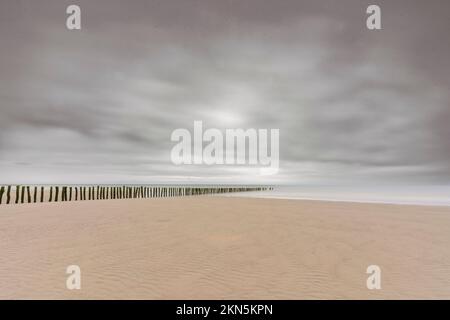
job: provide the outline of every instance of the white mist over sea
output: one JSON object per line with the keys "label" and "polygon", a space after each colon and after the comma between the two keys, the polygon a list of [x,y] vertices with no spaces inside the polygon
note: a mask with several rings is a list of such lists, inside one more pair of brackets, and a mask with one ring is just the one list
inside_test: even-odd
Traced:
{"label": "white mist over sea", "polygon": [[450,186],[435,185],[419,186],[357,186],[315,185],[313,186],[280,186],[276,187],[271,191],[249,192],[231,194],[228,196],[262,198],[285,199],[296,199],[311,200],[334,201],[376,203],[403,204],[420,205],[427,205],[450,206]]}

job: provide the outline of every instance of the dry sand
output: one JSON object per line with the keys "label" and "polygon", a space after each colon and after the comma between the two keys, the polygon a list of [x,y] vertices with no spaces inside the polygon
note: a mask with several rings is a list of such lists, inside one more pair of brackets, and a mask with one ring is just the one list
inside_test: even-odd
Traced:
{"label": "dry sand", "polygon": [[[0,206],[0,298],[15,299],[37,298],[78,299],[258,299],[450,298],[450,208],[437,207],[262,199],[251,199],[210,196],[183,198],[94,201]],[[382,290],[367,290],[366,285],[366,267],[373,263],[382,268]],[[82,290],[66,290],[66,266],[77,263],[81,268]]]}

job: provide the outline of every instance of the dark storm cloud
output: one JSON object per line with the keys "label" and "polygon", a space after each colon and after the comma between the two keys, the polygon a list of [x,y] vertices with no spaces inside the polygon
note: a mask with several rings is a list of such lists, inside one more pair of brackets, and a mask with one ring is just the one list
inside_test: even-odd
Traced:
{"label": "dark storm cloud", "polygon": [[[160,1],[76,1],[82,9],[82,31],[68,31],[65,27],[65,8],[73,1],[0,1],[0,130],[0,172],[3,182],[233,182],[309,182],[387,181],[450,182],[450,130],[449,67],[450,43],[446,34],[450,26],[448,1],[377,1],[382,10],[382,31],[370,31],[365,28],[365,10],[370,1],[262,1],[258,0],[222,1],[167,0]],[[261,177],[251,168],[188,166],[177,167],[170,163],[170,132],[179,127],[191,129],[194,120],[203,120],[207,127],[280,128],[280,170],[277,176]]]}

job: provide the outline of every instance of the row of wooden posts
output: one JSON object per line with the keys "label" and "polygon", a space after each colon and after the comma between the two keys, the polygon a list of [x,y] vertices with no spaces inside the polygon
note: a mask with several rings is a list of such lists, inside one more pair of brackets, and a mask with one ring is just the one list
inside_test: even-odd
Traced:
{"label": "row of wooden posts", "polygon": [[[253,186],[241,187],[230,187],[226,186],[208,187],[184,187],[124,186],[46,186],[23,186],[19,185],[15,186],[8,185],[6,186],[0,186],[0,204],[13,204],[28,203],[47,202],[70,201],[96,200],[113,199],[127,199],[150,198],[169,197],[198,195],[228,193],[235,192],[272,190],[272,187],[257,187]],[[11,194],[14,188],[14,200]]]}

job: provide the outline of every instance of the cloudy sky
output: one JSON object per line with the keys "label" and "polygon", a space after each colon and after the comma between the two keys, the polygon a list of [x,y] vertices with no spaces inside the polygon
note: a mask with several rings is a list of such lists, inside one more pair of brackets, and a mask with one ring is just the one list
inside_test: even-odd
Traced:
{"label": "cloudy sky", "polygon": [[[72,1],[0,0],[0,183],[318,183],[379,183],[450,184],[450,40],[450,1],[280,0],[168,0],[124,1],[106,0]],[[175,128],[192,129],[194,120],[202,120],[206,128],[280,128],[280,169],[277,175],[260,177],[257,168],[249,167],[190,165],[175,166],[170,162],[171,134]],[[365,27],[367,5],[380,4],[382,15],[382,30],[372,31]],[[81,8],[81,31],[66,30],[66,6],[77,3]]]}

